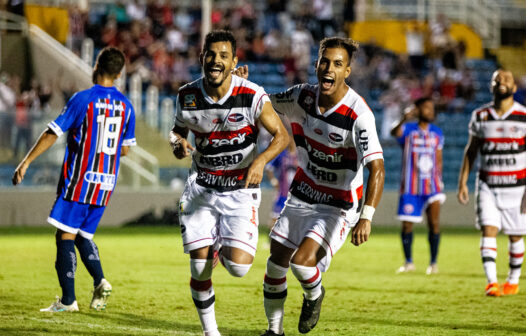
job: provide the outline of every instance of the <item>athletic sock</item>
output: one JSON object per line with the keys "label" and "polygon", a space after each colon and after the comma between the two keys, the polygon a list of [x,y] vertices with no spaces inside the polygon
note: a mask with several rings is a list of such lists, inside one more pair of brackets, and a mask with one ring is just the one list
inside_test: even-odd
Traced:
{"label": "athletic sock", "polygon": [[75,294],[74,281],[77,263],[75,248],[73,240],[58,240],[56,244],[57,246],[57,253],[55,266],[62,292],[61,302],[65,305],[70,305],[76,300]]}
{"label": "athletic sock", "polygon": [[287,295],[287,287],[286,276],[288,269],[275,264],[268,258],[263,287],[265,312],[268,322],[268,329],[279,335],[283,333],[283,328],[284,306]]}
{"label": "athletic sock", "polygon": [[437,258],[439,246],[440,238],[440,233],[435,234],[431,230],[428,234],[428,238],[430,249],[430,264],[434,264],[437,262]]}
{"label": "athletic sock", "polygon": [[524,241],[521,237],[521,239],[515,242],[509,242],[509,267],[510,267],[508,275],[507,280],[510,284],[518,284],[521,273],[521,268],[524,257],[524,253],[525,249]]}
{"label": "athletic sock", "polygon": [[300,282],[305,294],[305,298],[308,300],[314,300],[318,298],[321,294],[321,286],[322,278],[321,273],[317,266],[311,267],[299,265],[291,263],[291,270],[295,276]]}
{"label": "athletic sock", "polygon": [[413,236],[413,232],[409,232],[407,233],[401,232],[401,237],[403,248],[406,263],[412,263],[412,248]]}
{"label": "athletic sock", "polygon": [[488,283],[494,283],[498,282],[497,279],[496,261],[497,255],[497,242],[496,238],[490,237],[482,237],[480,243],[480,251],[482,259],[483,266],[487,279]]}
{"label": "athletic sock", "polygon": [[104,276],[100,260],[99,252],[97,246],[93,240],[85,238],[79,235],[77,235],[75,240],[75,244],[79,252],[82,261],[88,271],[92,277],[94,281],[94,287],[97,287],[100,283]]}
{"label": "athletic sock", "polygon": [[211,335],[218,334],[218,328],[215,317],[215,311],[214,307],[215,303],[215,295],[211,280],[212,266],[213,261],[209,259],[190,259],[191,273],[191,278],[190,282],[191,294],[199,316],[203,330],[206,335]]}

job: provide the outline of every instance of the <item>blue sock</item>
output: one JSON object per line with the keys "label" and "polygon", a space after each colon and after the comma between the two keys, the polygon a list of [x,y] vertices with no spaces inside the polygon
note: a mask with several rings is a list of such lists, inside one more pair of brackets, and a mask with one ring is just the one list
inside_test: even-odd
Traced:
{"label": "blue sock", "polygon": [[74,241],[72,240],[59,240],[56,242],[57,246],[57,255],[55,265],[60,285],[62,289],[62,295],[61,302],[66,305],[72,304],[75,300],[75,295],[74,280],[77,263]]}
{"label": "blue sock", "polygon": [[413,236],[413,232],[406,233],[402,232],[401,236],[405,258],[407,263],[412,263],[412,248]]}
{"label": "blue sock", "polygon": [[100,260],[99,252],[97,247],[93,240],[87,239],[79,235],[76,236],[75,242],[83,263],[94,280],[94,287],[99,285],[104,276]]}
{"label": "blue sock", "polygon": [[436,263],[437,256],[438,254],[438,250],[440,239],[440,233],[436,234],[430,231],[428,234],[428,239],[430,247],[430,253],[431,259],[430,263],[432,264]]}

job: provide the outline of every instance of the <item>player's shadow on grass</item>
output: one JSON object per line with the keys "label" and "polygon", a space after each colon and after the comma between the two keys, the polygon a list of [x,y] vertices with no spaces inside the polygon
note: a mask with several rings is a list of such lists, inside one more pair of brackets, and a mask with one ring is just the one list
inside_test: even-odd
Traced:
{"label": "player's shadow on grass", "polygon": [[[196,320],[195,324],[177,322],[175,313],[173,316],[174,319],[169,321],[159,319],[155,319],[129,313],[123,313],[117,312],[110,314],[103,314],[92,312],[84,314],[93,317],[103,317],[105,320],[110,319],[122,325],[128,325],[134,328],[155,329],[164,330],[167,332],[171,332],[175,331],[189,333],[195,333],[197,336],[202,334],[201,328]],[[220,326],[219,328],[223,336],[237,336],[260,335],[264,328],[243,330],[232,328],[225,328]]]}
{"label": "player's shadow on grass", "polygon": [[496,331],[506,334],[506,332],[526,333],[526,327],[510,326],[482,324],[458,323],[436,322],[414,321],[400,321],[400,319],[389,319],[367,318],[367,322],[384,325],[393,326],[400,328],[409,327],[417,327],[440,328],[450,330],[455,330],[459,331],[463,330],[478,331]]}

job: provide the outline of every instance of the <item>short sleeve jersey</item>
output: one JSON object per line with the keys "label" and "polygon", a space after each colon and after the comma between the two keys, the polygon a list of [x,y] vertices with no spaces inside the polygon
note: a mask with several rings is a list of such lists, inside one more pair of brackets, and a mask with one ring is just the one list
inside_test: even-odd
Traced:
{"label": "short sleeve jersey", "polygon": [[374,115],[363,99],[353,90],[349,87],[345,96],[333,107],[322,114],[318,107],[318,85],[302,84],[293,87],[285,92],[269,96],[274,108],[277,112],[287,116],[291,124],[292,131],[298,154],[298,168],[290,189],[291,194],[305,202],[312,204],[324,204],[347,210],[352,209],[358,211],[363,192],[363,167],[373,160],[383,159],[383,152],[376,132]]}
{"label": "short sleeve jersey", "polygon": [[221,191],[229,191],[244,188],[244,178],[249,167],[257,154],[257,138],[258,132],[257,123],[265,102],[270,102],[263,88],[238,76],[232,75],[231,85],[226,95],[216,102],[211,99],[203,88],[202,78],[186,85],[180,89],[176,105],[175,127],[189,129],[195,136],[196,150],[193,155],[192,173],[197,173],[196,181],[199,185]]}
{"label": "short sleeve jersey", "polygon": [[469,126],[469,134],[478,138],[483,142],[480,148],[480,157],[477,184],[477,188],[489,188],[496,197],[497,205],[502,208],[516,207],[520,204],[526,183],[526,154],[525,147],[526,125],[526,107],[515,101],[510,109],[500,116],[496,112],[491,104],[485,105],[473,112]]}
{"label": "short sleeve jersey", "polygon": [[116,184],[119,168],[121,150],[122,146],[136,146],[135,131],[135,115],[133,107],[127,98],[114,87],[107,87],[96,85],[87,90],[78,92],[70,99],[59,116],[47,126],[58,136],[68,131],[67,144],[64,161],[57,192],[66,200],[101,206],[107,205]]}
{"label": "short sleeve jersey", "polygon": [[420,195],[426,196],[442,192],[442,179],[441,172],[437,164],[437,151],[442,150],[444,143],[444,137],[441,129],[437,125],[429,124],[429,128],[424,130],[419,127],[417,122],[405,123],[402,127],[403,135],[397,139],[403,149],[401,181],[401,194]]}

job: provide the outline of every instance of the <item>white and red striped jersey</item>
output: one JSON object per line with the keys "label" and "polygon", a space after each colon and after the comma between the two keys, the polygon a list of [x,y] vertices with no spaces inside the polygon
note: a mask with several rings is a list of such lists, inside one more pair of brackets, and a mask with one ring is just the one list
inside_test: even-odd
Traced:
{"label": "white and red striped jersey", "polygon": [[526,107],[516,102],[507,112],[499,116],[491,104],[486,105],[474,111],[469,126],[469,134],[478,138],[483,142],[480,148],[480,158],[477,182],[478,188],[489,188],[495,196],[500,209],[514,207],[520,204],[526,182],[526,155],[525,146],[526,124]]}
{"label": "white and red striped jersey", "polygon": [[353,89],[349,88],[344,98],[333,107],[321,114],[318,107],[318,85],[302,84],[293,87],[285,92],[269,96],[274,108],[279,113],[288,117],[298,152],[298,161],[299,165],[290,189],[290,194],[303,201],[312,204],[324,204],[347,210],[352,209],[359,210],[363,191],[363,167],[372,160],[383,159],[383,153],[376,131],[374,115],[363,99]]}
{"label": "white and red striped jersey", "polygon": [[197,183],[202,186],[222,191],[236,190],[244,187],[244,178],[249,166],[257,155],[257,121],[261,113],[264,103],[270,101],[263,88],[245,79],[232,75],[232,81],[228,93],[215,103],[204,90],[202,77],[201,78],[180,88],[176,106],[175,126],[188,129],[195,135],[196,150],[193,154],[192,173],[197,173]]}

